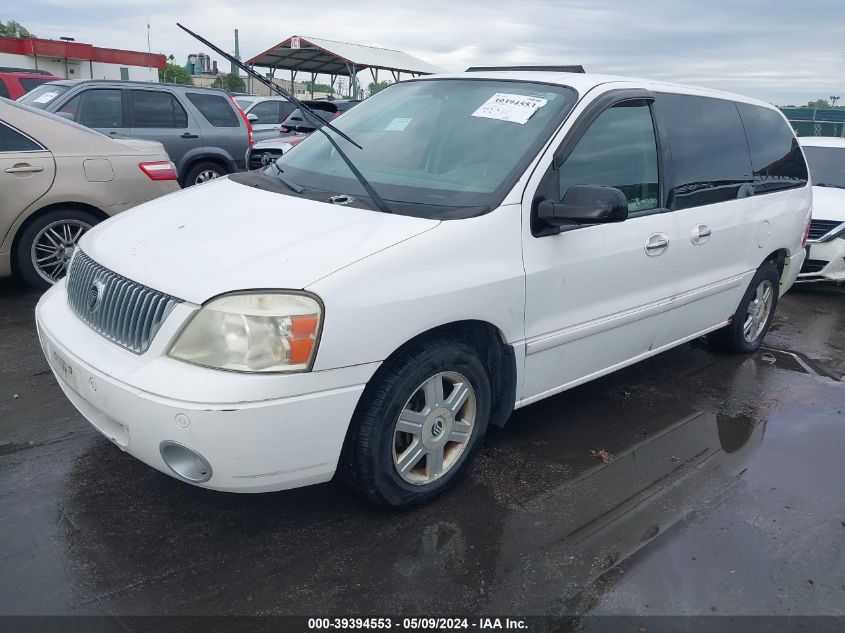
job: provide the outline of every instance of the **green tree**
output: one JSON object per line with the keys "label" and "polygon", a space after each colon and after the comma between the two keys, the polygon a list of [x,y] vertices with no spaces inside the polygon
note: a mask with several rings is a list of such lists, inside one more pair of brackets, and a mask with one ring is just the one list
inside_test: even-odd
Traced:
{"label": "green tree", "polygon": [[313,92],[328,93],[332,93],[332,89],[329,84],[321,83],[316,83],[309,81],[305,83],[306,91],[311,92],[312,90],[312,82],[313,84]]}
{"label": "green tree", "polygon": [[829,101],[823,98],[815,101],[809,101],[806,107],[820,109],[830,109],[831,107]]}
{"label": "green tree", "polygon": [[387,80],[385,80],[378,82],[371,82],[368,86],[368,92],[370,96],[371,96],[384,89],[391,85],[391,82]]}
{"label": "green tree", "polygon": [[214,81],[211,87],[219,88],[223,88],[233,93],[238,92],[246,92],[246,86],[244,81],[237,73],[229,73],[225,75],[218,75]]}
{"label": "green tree", "polygon": [[189,85],[193,85],[193,79],[186,69],[180,65],[168,62],[163,69],[158,69],[159,81],[163,83],[171,83]]}
{"label": "green tree", "polygon": [[3,36],[22,39],[23,38],[28,38],[35,37],[27,29],[17,22],[13,20],[9,20],[8,22],[4,23],[0,20],[0,35]]}

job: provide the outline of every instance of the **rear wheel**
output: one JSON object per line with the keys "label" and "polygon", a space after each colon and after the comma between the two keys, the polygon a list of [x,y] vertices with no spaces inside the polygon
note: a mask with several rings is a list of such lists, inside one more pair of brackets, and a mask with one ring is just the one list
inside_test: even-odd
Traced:
{"label": "rear wheel", "polygon": [[463,470],[485,434],[491,411],[491,388],[484,365],[473,348],[465,343],[444,338],[419,343],[385,363],[366,389],[357,408],[343,453],[341,465],[349,482],[358,493],[378,504],[396,507],[407,507],[427,502],[453,484]]}
{"label": "rear wheel", "polygon": [[187,187],[197,184],[201,184],[228,174],[228,170],[218,163],[207,161],[201,161],[194,164],[189,168],[184,177],[184,186]]}
{"label": "rear wheel", "polygon": [[37,218],[25,228],[17,242],[15,255],[16,272],[28,284],[34,287],[45,289],[65,276],[72,252],[82,235],[99,222],[100,218],[91,212],[74,209],[56,209]]}
{"label": "rear wheel", "polygon": [[725,351],[737,353],[751,353],[759,348],[773,320],[779,297],[780,276],[774,262],[767,261],[756,272],[734,315],[730,324],[724,328],[710,334],[709,339],[714,346]]}

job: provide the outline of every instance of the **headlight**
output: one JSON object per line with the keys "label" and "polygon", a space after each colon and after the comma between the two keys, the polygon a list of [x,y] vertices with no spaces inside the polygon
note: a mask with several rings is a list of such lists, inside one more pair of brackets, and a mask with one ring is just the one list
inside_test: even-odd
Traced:
{"label": "headlight", "polygon": [[169,351],[169,357],[206,367],[244,372],[288,372],[309,369],[315,355],[322,314],[321,304],[314,297],[306,294],[282,293],[245,293],[226,295],[213,300],[201,308],[183,330]]}

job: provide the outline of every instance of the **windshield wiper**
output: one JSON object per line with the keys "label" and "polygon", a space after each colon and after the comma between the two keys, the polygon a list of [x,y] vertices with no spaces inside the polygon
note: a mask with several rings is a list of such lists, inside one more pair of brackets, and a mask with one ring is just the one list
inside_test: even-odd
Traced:
{"label": "windshield wiper", "polygon": [[304,192],[304,188],[297,184],[290,181],[284,176],[284,172],[278,165],[274,160],[272,164],[277,171],[277,176],[278,180],[288,187],[289,189],[298,194]]}
{"label": "windshield wiper", "polygon": [[845,189],[845,185],[839,185],[831,183],[812,183],[814,186],[825,187],[843,189]]}
{"label": "windshield wiper", "polygon": [[363,150],[363,147],[318,115],[314,110],[287,91],[273,83],[233,56],[229,54],[181,24],[177,22],[177,26],[207,46],[271,90],[284,97],[299,107],[303,113],[309,115],[315,124],[318,120],[317,128],[329,141],[379,210],[385,213],[392,213],[389,207],[347,155],[324,128],[328,128],[359,149]]}

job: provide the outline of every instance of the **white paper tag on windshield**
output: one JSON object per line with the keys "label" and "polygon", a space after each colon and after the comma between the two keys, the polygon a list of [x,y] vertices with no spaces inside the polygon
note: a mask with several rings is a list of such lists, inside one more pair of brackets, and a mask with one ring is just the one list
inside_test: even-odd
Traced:
{"label": "white paper tag on windshield", "polygon": [[403,131],[406,129],[413,119],[411,118],[395,118],[389,123],[385,129],[385,131]]}
{"label": "white paper tag on windshield", "polygon": [[58,93],[54,92],[46,92],[41,95],[34,100],[35,103],[46,103],[50,101],[56,97]]}
{"label": "white paper tag on windshield", "polygon": [[547,99],[507,93],[496,93],[470,116],[480,117],[525,124],[537,110],[548,103]]}

